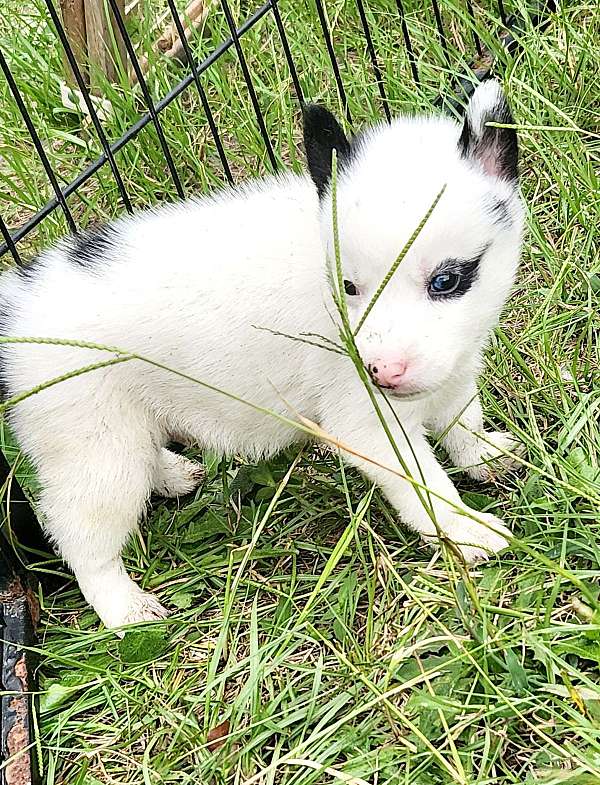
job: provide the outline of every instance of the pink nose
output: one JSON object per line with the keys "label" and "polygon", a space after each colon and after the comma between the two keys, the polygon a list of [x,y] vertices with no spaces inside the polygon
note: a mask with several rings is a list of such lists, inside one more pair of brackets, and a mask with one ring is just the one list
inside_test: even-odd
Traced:
{"label": "pink nose", "polygon": [[371,374],[376,383],[384,387],[395,387],[399,385],[405,373],[407,366],[406,360],[387,361],[379,360],[369,366]]}

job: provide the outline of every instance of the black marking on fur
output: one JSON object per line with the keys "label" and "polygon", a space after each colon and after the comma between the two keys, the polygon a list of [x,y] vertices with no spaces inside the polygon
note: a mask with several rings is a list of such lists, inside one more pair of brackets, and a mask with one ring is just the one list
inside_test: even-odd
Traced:
{"label": "black marking on fur", "polygon": [[512,225],[512,221],[509,207],[507,201],[503,200],[499,200],[491,203],[488,209],[492,217],[495,224],[503,225],[508,228]]}
{"label": "black marking on fur", "polygon": [[37,277],[43,266],[40,257],[35,257],[34,259],[27,263],[18,266],[14,268],[17,275],[25,281],[32,281]]}
{"label": "black marking on fur", "polygon": [[433,280],[436,276],[444,274],[458,274],[460,277],[460,281],[456,289],[446,294],[442,293],[436,295],[431,299],[446,301],[452,299],[456,299],[468,292],[478,277],[479,267],[481,261],[488,247],[473,258],[468,260],[452,259],[445,260],[439,264],[437,268],[430,274],[429,281]]}
{"label": "black marking on fur", "polygon": [[458,146],[462,157],[474,160],[488,173],[510,181],[516,181],[518,177],[518,144],[516,130],[509,128],[499,128],[486,125],[489,123],[514,124],[513,116],[506,101],[503,96],[497,104],[486,111],[481,118],[481,132],[477,135],[472,127],[468,111],[460,135]]}
{"label": "black marking on fur", "polygon": [[337,150],[338,174],[353,160],[356,150],[356,146],[348,140],[343,130],[333,114],[323,107],[316,104],[308,104],[303,107],[303,119],[304,141],[309,172],[316,186],[320,199],[325,195],[331,178],[333,149]]}
{"label": "black marking on fur", "polygon": [[359,130],[351,135],[349,140],[352,151],[352,157],[355,157],[360,147],[364,145],[368,140],[370,134],[368,133],[372,130],[370,127],[366,127]]}
{"label": "black marking on fur", "polygon": [[115,247],[117,232],[113,225],[108,224],[90,228],[80,234],[73,237],[68,251],[68,257],[70,261],[77,265],[88,269],[92,269],[100,262],[104,261],[108,252]]}

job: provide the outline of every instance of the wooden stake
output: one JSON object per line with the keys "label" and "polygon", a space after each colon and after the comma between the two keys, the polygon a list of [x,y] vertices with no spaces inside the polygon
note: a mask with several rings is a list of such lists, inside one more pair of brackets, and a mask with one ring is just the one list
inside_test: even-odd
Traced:
{"label": "wooden stake", "polygon": [[[211,0],[192,0],[182,14],[182,23],[186,40],[190,40],[193,32],[203,24],[208,14]],[[155,52],[160,53],[165,57],[185,60],[185,50],[174,23],[171,23],[156,42],[153,48]],[[149,70],[148,57],[142,56],[139,60],[143,75]],[[133,71],[130,75],[131,83],[136,84],[137,78]]]}
{"label": "wooden stake", "polygon": [[[126,62],[126,52],[124,43],[111,13],[107,15],[105,3],[106,0],[84,0],[85,12],[85,23],[87,46],[87,55],[90,71],[91,86],[97,91],[100,73],[111,81],[117,81],[118,73],[117,65],[119,61],[123,66]],[[124,19],[124,0],[117,0],[117,4]]]}
{"label": "wooden stake", "polygon": [[[60,0],[60,6],[64,28],[66,35],[75,57],[85,79],[86,77],[86,34],[84,0]],[[74,75],[65,54],[63,52],[63,59],[67,83],[71,86],[76,86],[76,81]]]}

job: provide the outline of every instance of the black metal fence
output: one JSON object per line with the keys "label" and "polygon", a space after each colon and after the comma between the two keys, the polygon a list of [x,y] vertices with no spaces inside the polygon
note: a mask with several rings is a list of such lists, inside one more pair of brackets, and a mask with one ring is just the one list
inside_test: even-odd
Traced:
{"label": "black metal fence", "polygon": [[[0,69],[8,86],[11,100],[15,102],[52,189],[53,197],[21,226],[9,227],[0,213],[0,258],[9,251],[17,264],[22,263],[18,245],[43,221],[57,209],[61,210],[70,231],[77,232],[78,227],[68,202],[69,197],[76,192],[103,167],[110,166],[124,210],[132,211],[132,203],[116,160],[116,154],[136,137],[149,123],[154,126],[169,175],[179,196],[185,196],[176,162],[162,127],[161,113],[193,85],[199,96],[225,177],[234,182],[226,151],[202,81],[203,74],[231,48],[235,50],[271,168],[277,170],[278,165],[253,78],[244,56],[242,38],[264,17],[272,15],[281,49],[281,55],[287,64],[297,99],[301,104],[305,99],[288,39],[294,32],[293,28],[286,30],[282,17],[279,0],[268,0],[257,8],[241,24],[235,21],[228,0],[223,0],[211,13],[223,13],[230,35],[203,60],[198,62],[184,33],[182,19],[173,0],[166,0],[175,25],[184,47],[189,70],[169,92],[157,101],[153,100],[133,42],[115,0],[107,0],[115,18],[143,96],[146,112],[117,139],[109,140],[79,65],[52,0],[44,0],[49,22],[53,27],[74,75],[103,153],[83,169],[71,182],[61,186],[37,130],[31,113],[11,70],[9,54],[0,50]],[[478,29],[482,25],[471,0],[465,0],[465,10],[469,17],[473,52],[473,68],[455,86],[459,93],[467,93],[474,82],[486,76],[493,69],[496,53],[483,46]],[[376,51],[364,0],[354,0],[383,113],[389,121],[391,113],[380,61],[387,53]],[[348,121],[352,124],[352,116],[326,12],[326,0],[308,0],[314,4],[323,44],[327,51],[337,91]],[[486,7],[487,28],[494,27],[498,42],[509,52],[518,44],[515,34],[524,23],[523,12],[507,15],[503,0],[497,0],[494,19]],[[410,66],[410,75],[418,92],[421,85],[419,61],[407,22],[407,13],[402,0],[394,0],[398,27]],[[443,18],[444,0],[425,0],[421,5],[429,4],[435,24],[432,34],[437,36],[447,66],[451,67],[449,46]],[[532,9],[527,23],[537,25],[554,6],[552,0],[542,1],[542,5]],[[372,3],[369,16],[376,18],[378,3]],[[441,95],[440,102],[452,105],[451,95]]]}

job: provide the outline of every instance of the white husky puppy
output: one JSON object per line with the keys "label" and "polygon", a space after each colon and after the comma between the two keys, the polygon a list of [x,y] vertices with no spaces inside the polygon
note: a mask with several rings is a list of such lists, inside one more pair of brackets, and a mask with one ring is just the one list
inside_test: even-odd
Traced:
{"label": "white husky puppy", "polygon": [[[332,115],[316,105],[304,108],[304,134],[310,176],[267,177],[213,195],[125,217],[105,227],[66,239],[24,269],[7,271],[0,280],[3,335],[78,340],[129,350],[287,417],[299,413],[376,463],[344,456],[381,488],[404,522],[432,542],[442,533],[455,543],[467,561],[480,560],[506,546],[509,532],[495,516],[468,511],[426,440],[429,432],[439,433],[451,460],[475,479],[487,479],[490,458],[509,464],[514,442],[504,433],[484,433],[476,381],[485,344],[511,289],[519,259],[524,214],[517,189],[517,141],[510,114],[499,84],[489,80],[475,90],[462,125],[444,116],[406,117],[372,127],[349,141]],[[139,589],[125,571],[120,553],[141,519],[152,491],[172,497],[191,492],[202,479],[202,467],[166,447],[174,436],[221,453],[263,458],[306,436],[291,425],[156,366],[135,359],[68,379],[23,400],[10,411],[10,426],[36,468],[42,488],[38,504],[47,533],[76,575],[83,594],[105,624],[112,627],[162,617],[166,612],[155,597]],[[338,342],[328,268],[332,251],[331,168],[333,148],[339,160],[338,211],[345,294],[354,327],[382,279],[444,185],[444,195],[357,334],[357,346],[376,388],[384,388],[397,416],[389,418],[392,434],[413,477],[432,491],[429,510],[407,479],[349,357],[285,337],[311,333]],[[17,395],[60,375],[113,356],[110,352],[72,346],[16,343],[1,345],[1,376],[5,397]]]}

